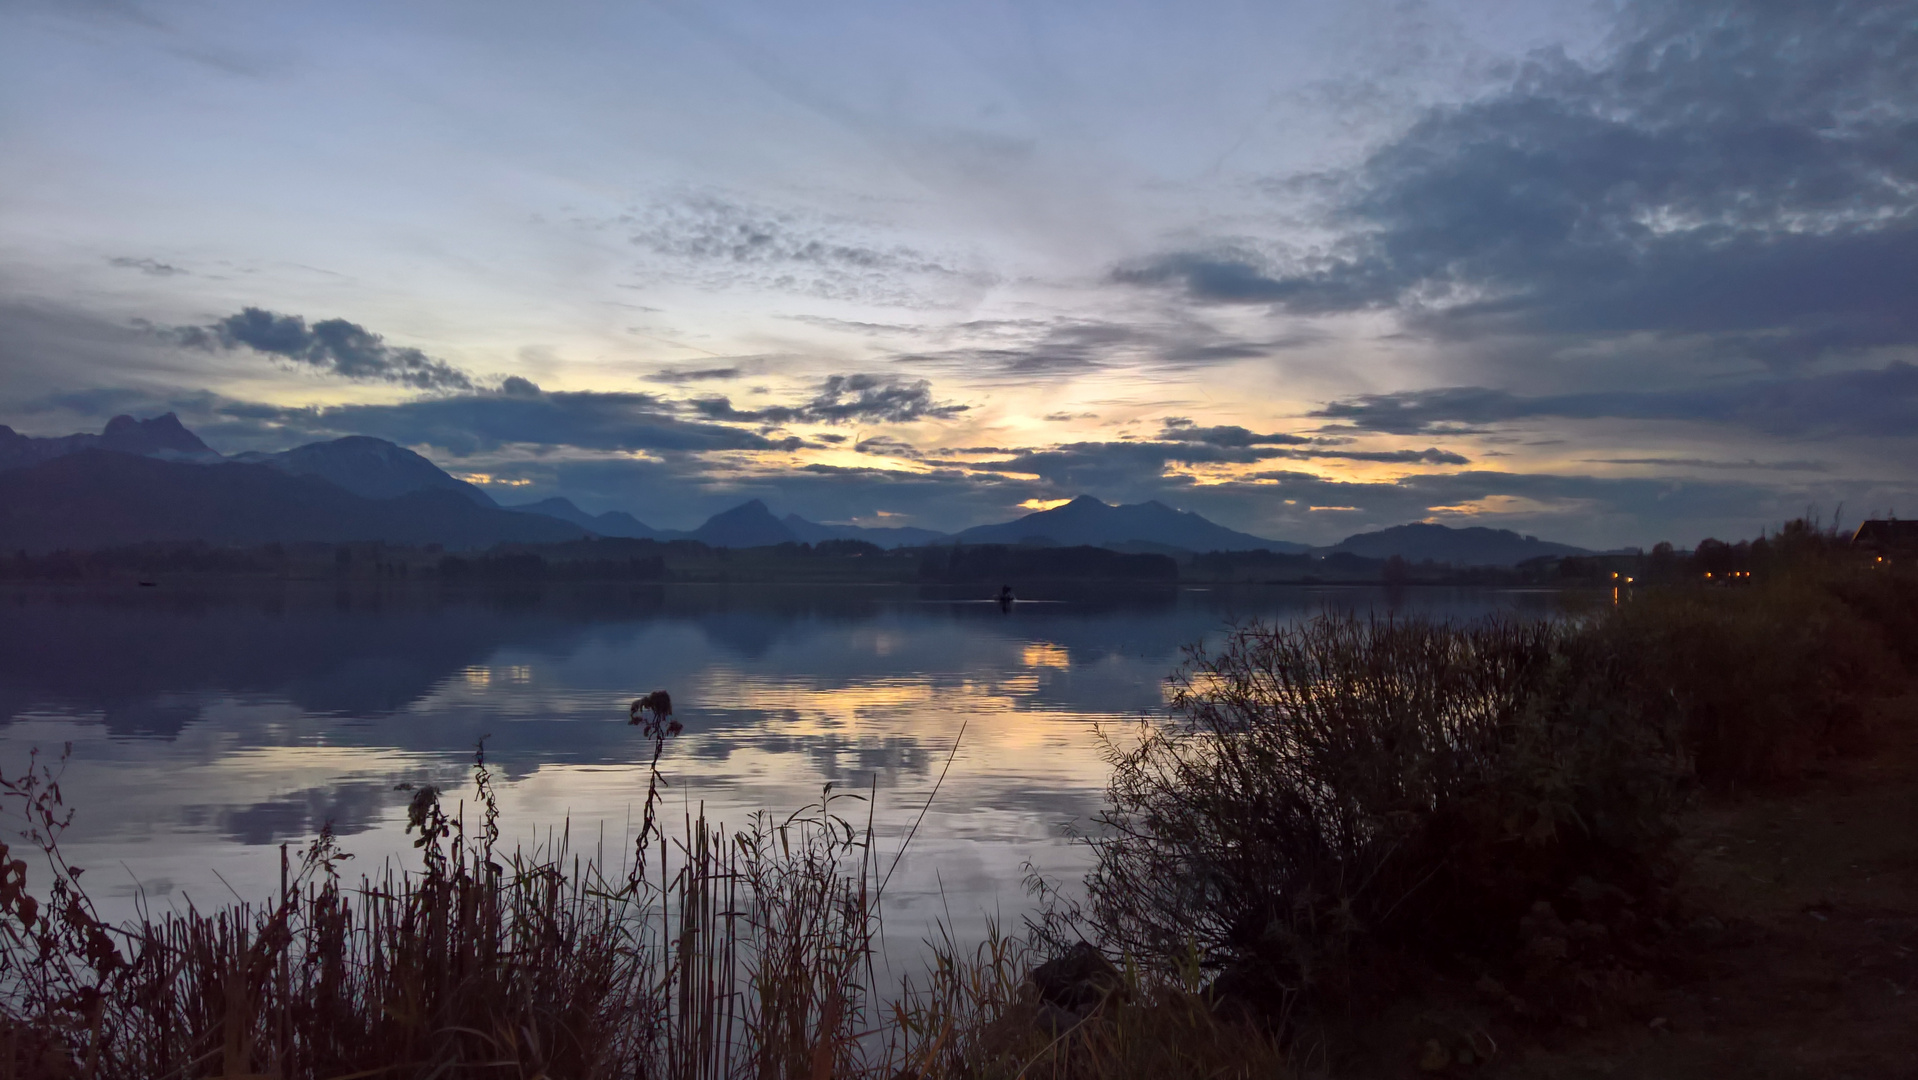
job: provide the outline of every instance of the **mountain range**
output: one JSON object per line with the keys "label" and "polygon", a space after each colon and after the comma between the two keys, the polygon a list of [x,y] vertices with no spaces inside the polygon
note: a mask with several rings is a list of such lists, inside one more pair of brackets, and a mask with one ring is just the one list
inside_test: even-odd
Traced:
{"label": "mountain range", "polygon": [[36,438],[22,435],[5,425],[0,425],[0,471],[26,467],[88,449],[97,449],[157,458],[208,463],[219,461],[223,458],[182,425],[173,413],[146,420],[136,420],[129,416],[113,417],[100,435],[82,433],[54,438]]}
{"label": "mountain range", "polygon": [[379,540],[397,544],[439,543],[456,548],[486,547],[505,542],[541,543],[578,539],[587,534],[580,527],[553,518],[481,506],[456,490],[420,489],[391,498],[370,499],[314,475],[291,475],[264,464],[232,462],[197,464],[89,448],[25,468],[0,473],[0,548],[33,552],[114,546],[155,541],[192,541],[245,546],[276,542]]}
{"label": "mountain range", "polygon": [[590,515],[566,498],[554,497],[532,503],[515,505],[506,508],[518,512],[544,515],[575,524],[595,535],[622,538],[655,539],[660,537],[660,531],[652,528],[624,511],[608,511],[598,515]]}
{"label": "mountain range", "polygon": [[620,510],[591,515],[564,497],[502,507],[485,490],[451,475],[413,451],[371,436],[351,436],[274,453],[246,453],[227,458],[214,451],[170,414],[144,420],[115,416],[101,433],[34,439],[0,424],[0,549],[44,550],[109,546],[148,541],[199,540],[220,544],[368,540],[478,548],[506,542],[553,542],[593,536],[698,541],[714,547],[749,547],[854,539],[890,548],[937,544],[1084,545],[1171,553],[1262,550],[1283,554],[1391,556],[1464,565],[1508,565],[1539,556],[1586,554],[1585,550],[1503,530],[1412,524],[1351,536],[1338,544],[1320,548],[1243,533],[1155,501],[1114,506],[1088,495],[1008,521],[947,534],[912,527],[882,528],[815,523],[793,513],[779,518],[758,498],[719,513],[692,531],[655,528]]}
{"label": "mountain range", "polygon": [[496,508],[498,504],[479,487],[449,475],[425,457],[385,440],[364,436],[351,436],[326,442],[309,444],[275,454],[250,453],[235,456],[231,461],[262,464],[291,475],[319,477],[354,493],[370,499],[389,499],[417,491],[452,491],[483,507]]}

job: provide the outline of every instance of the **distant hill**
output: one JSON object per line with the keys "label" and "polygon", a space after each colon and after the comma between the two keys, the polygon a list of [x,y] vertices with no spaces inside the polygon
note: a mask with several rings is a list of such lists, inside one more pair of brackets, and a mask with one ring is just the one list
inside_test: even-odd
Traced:
{"label": "distant hill", "polygon": [[542,543],[577,539],[585,533],[579,526],[550,518],[482,506],[454,489],[415,491],[390,499],[366,499],[318,476],[295,476],[262,464],[228,463],[200,465],[87,448],[26,468],[0,472],[0,550],[46,551],[63,548],[95,548],[153,541],[203,541],[213,544],[251,545],[272,542],[383,541],[398,544],[442,543],[453,548],[478,548],[506,542]]}
{"label": "distant hill", "polygon": [[762,501],[754,499],[731,509],[714,515],[698,528],[682,535],[686,538],[700,541],[715,547],[742,548],[766,546],[799,541],[798,537],[785,523],[774,517]]}
{"label": "distant hill", "polygon": [[815,523],[795,514],[789,514],[781,520],[801,542],[816,543],[824,540],[843,539],[861,540],[885,548],[921,546],[947,539],[947,534],[931,530],[912,527],[879,528]]}
{"label": "distant hill", "polygon": [[147,420],[137,420],[127,414],[111,418],[100,435],[83,433],[51,438],[38,438],[23,435],[4,425],[0,425],[0,470],[23,468],[88,449],[96,449],[175,460],[202,462],[218,462],[222,457],[182,425],[175,414],[167,413]]}
{"label": "distant hill", "polygon": [[1328,553],[1348,553],[1368,558],[1382,559],[1397,555],[1411,562],[1429,560],[1461,566],[1511,566],[1535,557],[1591,554],[1585,549],[1522,535],[1509,530],[1480,527],[1455,528],[1431,523],[1415,523],[1354,535],[1321,551]]}
{"label": "distant hill", "polygon": [[1083,496],[1066,505],[1001,524],[981,526],[951,534],[910,527],[888,529],[814,523],[794,513],[778,519],[757,499],[716,515],[691,532],[659,532],[662,538],[680,537],[699,540],[717,547],[755,547],[791,542],[814,543],[834,539],[863,540],[888,549],[952,542],[966,545],[1039,543],[1061,546],[1089,546],[1161,551],[1264,550],[1295,552],[1309,550],[1303,545],[1264,539],[1224,528],[1194,513],[1177,511],[1156,502],[1113,507],[1091,496]]}
{"label": "distant hill", "polygon": [[1006,523],[973,527],[957,533],[952,539],[961,544],[1018,544],[1036,539],[1062,545],[1110,546],[1135,542],[1199,552],[1234,550],[1269,550],[1277,552],[1298,552],[1310,550],[1304,545],[1261,538],[1218,525],[1195,513],[1175,510],[1158,502],[1113,506],[1091,496],[1081,496],[1062,506],[1036,512]]}
{"label": "distant hill", "polygon": [[596,516],[587,513],[569,500],[562,497],[555,497],[536,502],[505,507],[518,512],[540,514],[575,524],[599,536],[625,538],[649,539],[659,537],[662,533],[623,511],[608,511]]}
{"label": "distant hill", "polygon": [[375,499],[393,498],[414,491],[442,490],[455,491],[481,507],[497,507],[496,502],[477,486],[453,477],[421,455],[385,440],[366,436],[350,436],[330,441],[308,444],[276,454],[241,454],[233,460],[266,465],[293,475],[318,477],[332,482],[352,493]]}

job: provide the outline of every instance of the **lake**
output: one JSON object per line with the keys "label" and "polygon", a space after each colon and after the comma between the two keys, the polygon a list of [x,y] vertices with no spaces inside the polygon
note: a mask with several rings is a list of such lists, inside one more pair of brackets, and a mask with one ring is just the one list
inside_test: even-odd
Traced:
{"label": "lake", "polygon": [[11,588],[0,597],[0,768],[16,776],[35,747],[53,756],[71,742],[61,787],[77,814],[63,848],[108,916],[271,895],[279,879],[277,844],[305,842],[328,820],[356,858],[348,872],[372,871],[387,857],[412,865],[402,785],[428,783],[470,794],[473,751],[482,738],[498,776],[506,842],[530,842],[569,822],[575,843],[622,851],[645,791],[648,746],[626,721],[630,699],[664,687],[686,729],[665,751],[669,810],[737,823],[761,808],[783,815],[818,799],[823,785],[876,795],[875,822],[888,861],[950,760],[950,769],[885,896],[888,934],[916,942],[937,918],[972,936],[990,915],[1013,927],[1027,908],[1027,866],[1071,887],[1086,864],[1066,829],[1098,813],[1106,774],[1094,728],[1164,715],[1164,681],[1189,643],[1218,637],[1234,619],[1296,620],[1328,609],[1470,617],[1507,610],[1545,616],[1557,609],[1555,593],[1512,590],[1099,585],[1043,591],[1005,611],[981,590],[892,587],[625,585],[468,594],[342,590],[314,583],[187,590],[165,583],[154,589]]}

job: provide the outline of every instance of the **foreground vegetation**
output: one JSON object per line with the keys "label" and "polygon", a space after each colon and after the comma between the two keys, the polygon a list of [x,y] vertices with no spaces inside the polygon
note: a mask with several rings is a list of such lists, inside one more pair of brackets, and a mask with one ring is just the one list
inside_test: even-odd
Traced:
{"label": "foreground vegetation", "polygon": [[[0,789],[26,821],[25,850],[0,853],[0,1076],[171,1077],[1268,1076],[1364,1054],[1369,1025],[1435,988],[1465,988],[1515,1031],[1594,1023],[1630,1007],[1684,946],[1677,813],[1700,797],[1791,783],[1808,766],[1871,744],[1870,701],[1907,685],[1918,659],[1918,578],[1851,558],[1834,536],[1797,523],[1730,579],[1677,571],[1658,589],[1624,589],[1556,622],[1451,624],[1328,617],[1294,627],[1243,626],[1174,676],[1172,718],[1105,735],[1112,773],[1107,811],[1084,837],[1097,859],[1082,892],[1045,892],[1043,913],[1018,933],[936,945],[934,963],[903,985],[884,985],[875,956],[881,898],[897,855],[881,856],[854,797],[831,793],[790,819],[761,818],[736,834],[695,819],[670,830],[656,819],[656,786],[636,846],[607,862],[567,848],[499,852],[488,769],[476,763],[477,829],[446,815],[436,790],[417,791],[410,812],[421,864],[350,883],[329,835],[288,861],[278,902],[154,916],[130,927],[104,924],[58,849],[66,809],[52,768],[36,764]],[[1476,1062],[1499,1051],[1488,1030],[1432,1038],[1426,1068]],[[659,761],[671,732],[667,702],[634,707]]]}

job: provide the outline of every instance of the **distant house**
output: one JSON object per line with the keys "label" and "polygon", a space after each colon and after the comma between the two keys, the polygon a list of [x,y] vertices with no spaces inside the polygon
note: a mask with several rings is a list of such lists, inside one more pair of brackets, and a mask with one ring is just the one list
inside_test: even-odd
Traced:
{"label": "distant house", "polygon": [[1851,540],[1851,546],[1860,551],[1880,555],[1896,554],[1903,555],[1918,555],[1918,520],[1876,519],[1865,521],[1860,525]]}

